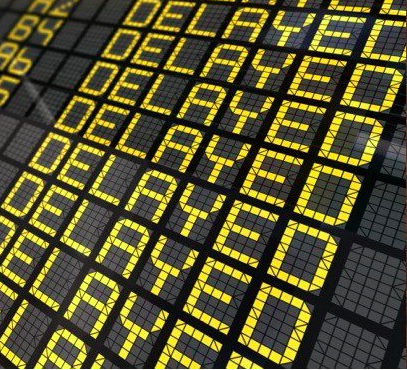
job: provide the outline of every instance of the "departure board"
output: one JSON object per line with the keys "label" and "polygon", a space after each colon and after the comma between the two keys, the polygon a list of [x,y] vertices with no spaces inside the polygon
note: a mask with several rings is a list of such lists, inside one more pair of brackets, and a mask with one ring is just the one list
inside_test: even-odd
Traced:
{"label": "departure board", "polygon": [[406,242],[405,205],[406,3],[398,0],[0,0],[0,368],[406,368],[405,248]]}

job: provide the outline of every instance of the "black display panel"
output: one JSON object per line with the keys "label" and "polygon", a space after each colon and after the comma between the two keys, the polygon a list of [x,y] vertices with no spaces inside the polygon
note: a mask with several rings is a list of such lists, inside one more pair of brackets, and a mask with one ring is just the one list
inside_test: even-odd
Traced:
{"label": "black display panel", "polygon": [[405,121],[406,3],[398,0],[198,0],[2,0],[0,10],[0,368],[405,368]]}

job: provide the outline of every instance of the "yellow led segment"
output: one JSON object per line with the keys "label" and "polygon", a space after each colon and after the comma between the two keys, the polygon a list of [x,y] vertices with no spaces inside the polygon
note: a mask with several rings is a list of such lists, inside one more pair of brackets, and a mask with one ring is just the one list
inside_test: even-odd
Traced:
{"label": "yellow led segment", "polygon": [[10,240],[14,234],[16,230],[16,226],[13,222],[1,215],[0,216],[0,226],[7,229],[6,233],[2,235],[2,239],[0,239],[0,257],[1,255],[8,244]]}
{"label": "yellow led segment", "polygon": [[[285,147],[304,152],[308,152],[311,146],[294,140],[293,139],[297,134],[299,138],[304,138],[312,129],[308,123],[305,123],[300,114],[296,120],[288,118],[290,116],[289,112],[293,109],[304,114],[311,114],[314,116],[318,116],[322,117],[325,113],[327,109],[306,104],[289,101],[283,101],[279,110],[270,128],[265,141],[268,142]],[[295,134],[289,135],[284,135],[283,138],[279,137],[281,132],[285,130],[296,133]]]}
{"label": "yellow led segment", "polygon": [[235,201],[234,205],[229,213],[213,247],[213,249],[251,266],[257,267],[260,259],[248,254],[245,250],[243,251],[236,250],[234,243],[239,244],[236,240],[233,244],[233,238],[229,242],[228,239],[234,234],[246,238],[255,243],[259,242],[262,237],[261,233],[246,226],[244,222],[239,224],[238,220],[243,212],[271,222],[275,222],[279,219],[277,215],[246,203]]}
{"label": "yellow led segment", "polygon": [[[380,122],[375,119],[368,117],[356,115],[349,113],[337,112],[329,128],[329,130],[322,145],[319,156],[356,166],[361,166],[370,163],[378,145],[383,129],[383,127]],[[345,120],[349,121],[354,126],[359,125],[363,127],[364,125],[372,127],[371,128],[367,138],[365,133],[362,131],[360,137],[353,138],[348,136],[347,139],[351,142],[353,140],[357,142],[362,140],[367,141],[363,148],[363,152],[357,157],[341,154],[341,151],[335,143],[338,135],[340,134],[342,125]],[[332,150],[336,148],[336,152]]]}
{"label": "yellow led segment", "polygon": [[[168,368],[169,361],[172,360],[177,362],[185,368],[199,369],[203,367],[204,363],[196,362],[200,360],[190,357],[191,356],[185,348],[185,340],[184,336],[192,339],[197,342],[202,346],[203,356],[203,360],[212,361],[214,361],[214,356],[220,352],[222,344],[216,341],[207,335],[180,320],[178,320],[174,327],[162,353],[155,367],[158,369],[163,369]],[[181,349],[179,346],[181,343]],[[188,347],[188,342],[186,344]]]}
{"label": "yellow led segment", "polygon": [[169,115],[173,112],[169,109],[163,107],[157,106],[151,103],[156,94],[159,95],[159,89],[166,75],[162,74],[159,74],[156,79],[153,85],[150,89],[142,104],[141,103],[141,108],[151,111],[161,113],[159,114]]}
{"label": "yellow led segment", "polygon": [[257,179],[261,179],[268,180],[278,184],[284,184],[288,180],[286,176],[274,172],[263,168],[263,163],[266,163],[269,159],[273,159],[296,166],[301,166],[303,160],[292,156],[264,149],[260,149],[241,189],[240,192],[249,196],[280,207],[284,207],[285,201],[277,196],[269,194],[263,191],[263,186],[258,190],[254,185]]}
{"label": "yellow led segment", "polygon": [[[116,267],[114,270],[118,273],[121,273],[125,278],[129,278],[134,268],[150,237],[149,231],[143,226],[128,219],[124,219],[117,222],[96,258],[96,261],[103,264],[105,260],[108,262],[109,253],[115,253],[114,249],[121,249],[126,255],[121,257],[122,261],[126,258],[127,260],[126,264],[121,268]],[[133,237],[134,245],[122,239],[121,238],[121,234],[125,232],[126,229],[131,231],[137,235],[139,240]]]}
{"label": "yellow led segment", "polygon": [[23,300],[4,332],[0,338],[0,353],[6,357],[16,368],[22,369],[26,368],[26,363],[15,353],[11,349],[7,347],[7,343],[12,334],[14,329],[18,324],[26,310],[29,304],[27,300]]}
{"label": "yellow led segment", "polygon": [[[99,111],[87,130],[83,137],[106,146],[110,145],[114,136],[114,135],[118,128],[115,123],[113,118],[109,121],[107,118],[120,116],[123,121],[130,113],[130,111],[108,104],[104,104]],[[113,136],[110,138],[106,138],[102,136]],[[103,135],[97,134],[99,130]]]}
{"label": "yellow led segment", "polygon": [[331,72],[330,75],[326,75],[319,72],[315,73],[312,72],[312,64],[319,67],[328,66],[339,67],[343,68],[346,66],[346,62],[332,59],[306,56],[298,69],[297,74],[296,74],[290,87],[289,93],[296,96],[323,101],[330,102],[332,98],[331,94],[316,93],[315,85],[311,88],[306,89],[303,85],[304,82],[309,84],[317,82],[318,83],[326,86],[333,83],[335,81],[332,81],[334,77]]}
{"label": "yellow led segment", "polygon": [[[154,200],[154,204],[150,204],[150,208],[154,206],[155,210],[149,210],[149,213],[154,212],[152,216],[148,218],[153,222],[158,223],[174,193],[177,188],[178,184],[175,178],[165,173],[155,170],[144,173],[129,200],[125,208],[125,209],[131,212],[139,200],[144,197]],[[164,194],[160,191],[164,189]],[[164,186],[158,184],[165,184]]]}
{"label": "yellow led segment", "polygon": [[19,76],[23,76],[32,68],[33,62],[30,58],[27,57],[28,52],[27,48],[22,48],[18,53],[12,60],[9,66],[8,71],[13,74]]}
{"label": "yellow led segment", "polygon": [[[248,55],[248,50],[244,47],[231,44],[221,44],[215,48],[213,52],[201,73],[201,77],[206,77],[209,73],[211,69],[214,65],[220,65],[225,66],[230,68],[231,70],[227,77],[227,81],[233,83],[244,62]],[[228,52],[233,52],[238,53],[237,60],[229,59],[224,58],[226,57],[221,57],[221,54],[225,54]]]}
{"label": "yellow led segment", "polygon": [[[195,6],[194,2],[170,1],[168,1],[157,20],[152,28],[167,31],[176,32],[180,32],[181,28],[179,27],[184,22],[183,18],[185,18],[187,14],[179,13],[177,12],[178,8],[186,8],[187,11]],[[177,26],[171,26],[168,24],[177,24]],[[167,21],[171,20],[172,22]],[[166,24],[164,23],[169,22]]]}
{"label": "yellow led segment", "polygon": [[[150,291],[155,295],[159,295],[168,279],[172,277],[177,279],[183,271],[191,268],[194,264],[197,257],[199,253],[195,250],[191,249],[181,267],[179,268],[168,262],[163,260],[161,256],[166,245],[168,240],[168,238],[162,235],[159,239],[151,253],[150,257],[154,267],[160,270],[158,274]],[[150,276],[149,279],[153,279],[153,276]]]}
{"label": "yellow led segment", "polygon": [[[311,316],[310,310],[305,302],[300,299],[267,284],[263,283],[254,303],[244,327],[239,337],[239,342],[247,346],[251,349],[259,353],[274,362],[281,365],[291,363],[295,358],[297,353]],[[268,346],[267,342],[263,343],[258,342],[253,336],[254,332],[261,329],[256,327],[262,314],[267,309],[267,303],[270,296],[295,308],[299,311],[291,333],[286,345],[285,349],[281,354]]]}
{"label": "yellow led segment", "polygon": [[[82,92],[90,95],[99,96],[103,95],[107,90],[115,77],[119,73],[119,68],[116,64],[98,61],[96,63],[79,89]],[[100,80],[104,81],[100,87]],[[92,87],[93,83],[97,85],[96,87]],[[107,77],[106,75],[106,71],[108,71]]]}
{"label": "yellow led segment", "polygon": [[262,369],[262,367],[261,367],[252,361],[236,352],[233,352],[226,366],[226,369]]}
{"label": "yellow led segment", "polygon": [[252,67],[258,72],[260,72],[260,76],[255,86],[255,87],[259,89],[263,89],[268,81],[272,75],[277,75],[285,68],[289,67],[293,62],[296,54],[287,54],[283,63],[282,64],[281,68],[273,67],[270,66],[266,63],[262,63],[266,50],[264,49],[259,49],[256,54],[252,61]]}
{"label": "yellow led segment", "polygon": [[168,317],[168,313],[162,309],[152,323],[150,316],[146,324],[152,328],[147,328],[140,325],[130,319],[132,310],[138,298],[136,294],[131,293],[126,302],[120,313],[120,317],[121,325],[129,331],[120,350],[118,353],[118,355],[126,360],[135,342],[144,341],[149,341],[151,335],[158,331],[162,329]]}
{"label": "yellow led segment", "polygon": [[251,145],[247,144],[243,144],[240,149],[235,158],[227,158],[228,153],[224,156],[217,154],[222,150],[217,150],[220,146],[221,136],[215,135],[212,138],[205,151],[206,156],[213,166],[213,168],[210,173],[206,180],[212,183],[216,183],[218,179],[222,173],[226,168],[232,168],[237,162],[245,159],[249,152]]}
{"label": "yellow led segment", "polygon": [[[179,118],[184,118],[190,109],[192,110],[194,106],[199,106],[203,107],[208,110],[206,117],[204,119],[200,118],[203,122],[204,125],[209,126],[211,125],[222,103],[227,95],[225,89],[218,85],[209,84],[205,83],[195,84],[189,93],[186,99],[177,116]],[[210,92],[215,93],[216,97],[215,100],[206,100],[202,98],[196,97],[200,94],[204,94],[206,92]]]}
{"label": "yellow led segment", "polygon": [[0,70],[4,70],[4,69],[9,63],[15,55],[19,49],[19,45],[15,43],[9,42],[2,42],[0,45]]}
{"label": "yellow led segment", "polygon": [[[11,265],[23,263],[32,270],[37,262],[35,258],[29,255],[24,251],[26,243],[33,243],[38,251],[34,249],[30,251],[36,254],[42,254],[43,250],[48,249],[49,243],[28,231],[24,230],[17,240],[0,267],[0,272],[14,282],[20,286],[24,287],[26,283],[26,279],[21,276],[16,272],[11,269]],[[29,270],[24,270],[26,269],[20,266],[20,273],[24,273],[26,275],[30,274]]]}
{"label": "yellow led segment", "polygon": [[[244,129],[246,125],[248,120],[251,119],[255,120],[261,114],[267,112],[271,108],[274,98],[272,97],[267,97],[262,105],[258,111],[255,110],[254,107],[250,107],[250,109],[244,109],[239,107],[239,103],[240,103],[245,92],[237,90],[232,100],[229,105],[229,109],[238,117],[238,119],[233,128],[232,132],[236,134],[241,134]],[[261,76],[259,80],[261,80]]]}
{"label": "yellow led segment", "polygon": [[[11,301],[15,301],[17,298],[18,296],[19,295],[6,285],[0,282],[0,291],[1,295],[8,297]],[[7,307],[1,306],[0,309],[0,317],[4,316],[7,312]]]}
{"label": "yellow led segment", "polygon": [[114,163],[117,157],[113,155],[111,156],[110,156],[106,163],[100,172],[92,187],[89,191],[89,193],[98,197],[117,206],[120,202],[120,199],[117,198],[100,190],[101,185],[104,179],[109,172],[110,169]]}
{"label": "yellow led segment", "polygon": [[307,14],[306,18],[301,26],[289,26],[284,24],[284,20],[287,13],[286,11],[278,11],[274,19],[272,24],[274,29],[281,32],[281,35],[277,44],[277,46],[286,46],[289,39],[292,34],[299,33],[306,27],[312,24],[316,15],[312,13]]}
{"label": "yellow led segment", "polygon": [[132,147],[128,146],[127,142],[131,134],[135,129],[141,117],[141,113],[136,113],[119,141],[116,147],[117,149],[121,151],[140,158],[145,158],[147,154],[145,152]]}
{"label": "yellow led segment", "polygon": [[[302,214],[306,216],[331,225],[339,225],[347,222],[359,191],[361,187],[361,182],[355,174],[319,164],[314,164],[295,208],[295,212]],[[327,175],[332,179],[341,179],[345,180],[349,183],[347,191],[342,202],[341,207],[337,212],[337,216],[332,216],[309,208],[309,202],[314,190],[319,190],[316,186],[321,175]],[[331,191],[326,195],[332,197]]]}
{"label": "yellow led segment", "polygon": [[[295,286],[307,291],[314,291],[322,288],[337,249],[337,244],[331,235],[327,233],[300,223],[290,221],[287,226],[273,258],[268,273]],[[300,233],[312,237],[325,243],[325,248],[317,266],[311,281],[305,280],[285,271],[284,270],[283,266],[286,256],[289,255],[291,246],[296,233]]]}
{"label": "yellow led segment", "polygon": [[[370,12],[371,8],[366,6],[348,5],[344,5],[349,2],[345,1],[347,0],[331,0],[330,2],[329,9],[338,10],[338,11],[355,12],[361,12],[366,13]],[[356,1],[355,4],[357,4]]]}
{"label": "yellow led segment", "polygon": [[9,84],[16,86],[20,83],[20,80],[16,78],[5,75],[1,75],[0,78],[0,107],[1,107],[7,102],[9,98],[11,93],[8,88],[3,85],[11,85]]}
{"label": "yellow led segment", "polygon": [[178,41],[177,45],[165,64],[164,69],[173,71],[189,75],[193,75],[194,73],[194,69],[179,66],[175,65],[175,61],[184,47],[188,40],[187,38],[182,38]]}
{"label": "yellow led segment", "polygon": [[[161,0],[141,0],[136,2],[128,13],[122,25],[137,27],[146,27],[151,21],[154,16],[157,12],[161,5]],[[151,8],[147,14],[147,15],[143,14],[142,9],[147,3]]]}
{"label": "yellow led segment", "polygon": [[35,27],[38,23],[40,21],[40,17],[36,15],[30,14],[25,14],[20,18],[10,32],[8,38],[12,40],[21,42],[27,39],[32,33]]}
{"label": "yellow led segment", "polygon": [[[392,107],[395,100],[403,79],[403,75],[399,70],[394,68],[362,64],[357,64],[349,83],[343,96],[341,104],[352,107],[378,112],[386,111]],[[374,85],[376,90],[377,98],[373,100],[375,102],[380,99],[380,104],[374,104],[370,96],[362,96],[362,100],[359,99],[360,95],[364,91],[358,93],[358,88],[360,84],[371,83],[372,79],[379,79],[379,83],[376,81]],[[368,81],[363,81],[363,76],[367,76]],[[384,96],[379,97],[379,91]],[[390,81],[384,81],[385,77]],[[387,90],[384,92],[383,88]]]}
{"label": "yellow led segment", "polygon": [[166,51],[170,46],[175,38],[174,36],[165,35],[159,34],[149,33],[144,39],[141,43],[134,56],[131,63],[143,65],[153,68],[159,68],[159,62],[148,59],[162,59]]}
{"label": "yellow led segment", "polygon": [[[95,322],[87,324],[91,327],[89,333],[93,338],[97,338],[104,324],[119,296],[120,292],[119,287],[115,281],[96,271],[90,273],[86,276],[67,309],[64,315],[67,320],[72,320],[82,302],[84,303],[92,308],[93,315],[97,315]],[[89,291],[92,291],[91,285],[95,283],[101,285],[107,288],[111,291],[108,295],[107,300],[104,302],[99,299],[94,297]],[[92,315],[92,320],[96,317]],[[76,314],[80,316],[80,312]]]}
{"label": "yellow led segment", "polygon": [[[45,368],[46,364],[49,366],[49,362],[50,363],[61,369],[68,368],[75,369],[79,369],[82,367],[83,363],[87,356],[87,349],[85,343],[80,339],[66,329],[60,329],[55,331],[35,366],[36,369],[40,369]],[[69,358],[65,359],[60,356],[62,355],[55,352],[55,347],[60,347],[65,345],[60,342],[66,342],[73,346],[78,352],[74,358],[74,359]],[[66,357],[71,357],[70,355]],[[60,350],[57,352],[61,352]]]}
{"label": "yellow led segment", "polygon": [[[202,300],[206,301],[211,300],[216,300],[224,304],[221,306],[238,306],[235,288],[226,284],[225,291],[229,288],[232,292],[228,293],[210,283],[210,278],[219,274],[224,275],[227,280],[233,279],[247,285],[251,282],[251,276],[245,274],[238,270],[213,259],[208,259],[206,262],[199,275],[184,307],[184,310],[201,321],[213,327],[223,333],[227,334],[231,326],[214,315],[207,313],[200,308],[202,305]],[[218,317],[228,310],[219,306],[218,311]],[[239,294],[242,295],[242,293],[239,289]],[[220,286],[224,285],[222,281]],[[212,304],[209,305],[212,309]],[[218,281],[220,280],[218,276]]]}
{"label": "yellow led segment", "polygon": [[109,96],[109,99],[123,104],[134,106],[136,103],[136,98],[130,99],[132,98],[122,96],[121,93],[122,89],[130,90],[135,92],[141,90],[140,84],[132,82],[128,82],[136,76],[147,78],[147,79],[153,75],[153,73],[149,71],[145,71],[140,69],[134,68],[126,68],[113,88]]}
{"label": "yellow led segment", "polygon": [[[50,133],[44,141],[41,146],[35,154],[31,161],[29,165],[37,170],[47,174],[54,172],[64,157],[68,150],[72,142],[67,138],[63,136],[54,133]],[[50,165],[46,165],[42,164],[42,158],[44,154],[47,150],[51,150],[52,144],[63,145],[59,148],[59,153],[55,157]]]}
{"label": "yellow led segment", "polygon": [[[13,188],[1,206],[1,207],[14,215],[18,217],[25,217],[39,196],[43,189],[45,185],[44,180],[27,172],[23,172],[23,173],[15,184]],[[29,195],[29,199],[25,199],[21,200],[26,204],[14,203],[18,202],[17,197],[21,197],[26,198],[27,195]],[[24,190],[24,186],[29,186],[29,188]]]}
{"label": "yellow led segment", "polygon": [[82,178],[90,174],[94,169],[91,165],[85,162],[82,158],[85,156],[90,156],[97,159],[103,156],[104,152],[95,148],[82,143],[78,143],[65,165],[58,176],[58,179],[62,181],[79,189],[83,190],[87,182],[80,181],[80,178],[73,178],[73,171],[77,171],[82,173]]}
{"label": "yellow led segment", "polygon": [[55,236],[58,230],[51,226],[46,223],[47,217],[43,218],[48,213],[50,213],[58,218],[64,217],[63,216],[64,209],[58,208],[57,205],[53,205],[52,201],[55,194],[65,198],[73,203],[77,200],[78,196],[66,190],[55,185],[52,185],[49,191],[45,195],[43,199],[30,220],[29,223],[46,233],[50,235]]}
{"label": "yellow led segment", "polygon": [[106,359],[105,358],[102,354],[99,353],[96,358],[94,362],[91,367],[91,369],[102,369],[104,365]]}
{"label": "yellow led segment", "polygon": [[[180,153],[184,157],[181,163],[177,165],[178,171],[182,172],[186,172],[187,168],[199,146],[199,145],[203,138],[201,133],[199,130],[184,126],[180,125],[175,125],[169,129],[161,144],[152,160],[155,163],[159,163],[164,154],[167,150],[176,152]],[[188,137],[189,141],[192,141],[190,145],[186,145],[184,140],[180,140],[179,137],[183,134]]]}
{"label": "yellow led segment", "polygon": [[400,5],[396,6],[396,4],[397,0],[384,0],[383,3],[380,13],[383,14],[387,14],[401,16],[406,17],[406,12],[405,7],[403,1],[398,1]]}
{"label": "yellow led segment", "polygon": [[198,220],[207,220],[211,213],[218,212],[226,198],[225,195],[219,194],[216,197],[210,209],[206,211],[199,208],[193,205],[189,204],[189,200],[195,189],[195,184],[188,184],[179,201],[179,204],[182,210],[188,214],[187,218],[183,227],[180,234],[186,237],[188,237],[193,227]]}
{"label": "yellow led segment", "polygon": [[[92,113],[96,106],[95,102],[93,100],[85,98],[78,96],[74,96],[61,115],[55,125],[55,128],[65,131],[72,134],[79,132],[83,127]],[[69,122],[72,120],[74,122]]]}
{"label": "yellow led segment", "polygon": [[[102,58],[117,60],[119,61],[124,60],[129,57],[129,56],[140,38],[140,32],[134,30],[119,28],[115,33],[113,37],[107,46],[104,50],[102,54]],[[114,49],[121,47],[121,39],[132,38],[128,45],[125,49],[118,52]]]}
{"label": "yellow led segment", "polygon": [[[322,20],[318,29],[310,46],[310,50],[311,50],[341,55],[351,55],[353,50],[353,49],[340,48],[336,47],[327,47],[322,45],[324,41],[334,39],[350,39],[355,36],[350,32],[345,32],[328,30],[331,28],[335,28],[335,24],[341,23],[356,24],[364,24],[366,20],[361,18],[353,17],[330,15],[324,15],[323,20]],[[347,43],[342,41],[345,45]]]}
{"label": "yellow led segment", "polygon": [[377,18],[362,53],[362,57],[379,60],[395,62],[399,63],[405,61],[406,57],[406,48],[405,44],[400,55],[395,54],[395,49],[390,53],[383,53],[375,52],[375,48],[378,44],[380,45],[379,39],[382,33],[385,33],[387,27],[392,29],[399,28],[401,34],[405,31],[406,27],[406,21],[398,21],[378,19]]}
{"label": "yellow led segment", "polygon": [[83,200],[79,208],[72,219],[63,235],[60,240],[67,245],[86,256],[89,256],[91,252],[91,249],[74,240],[71,236],[80,221],[82,216],[85,212],[88,207],[90,202],[87,200]]}
{"label": "yellow led segment", "polygon": [[49,272],[60,252],[60,249],[55,248],[48,259],[44,266],[40,272],[38,277],[30,289],[30,293],[36,297],[54,310],[57,311],[61,305],[59,303],[41,290],[41,285],[44,280]]}
{"label": "yellow led segment", "polygon": [[[232,38],[233,32],[236,28],[248,28],[252,30],[249,37],[247,41],[251,42],[255,42],[261,31],[269,15],[265,9],[244,7],[237,10],[234,14],[232,19],[229,23],[227,27],[222,36],[224,39]],[[255,20],[251,21],[246,19],[249,14],[252,19],[257,17],[257,21]]]}

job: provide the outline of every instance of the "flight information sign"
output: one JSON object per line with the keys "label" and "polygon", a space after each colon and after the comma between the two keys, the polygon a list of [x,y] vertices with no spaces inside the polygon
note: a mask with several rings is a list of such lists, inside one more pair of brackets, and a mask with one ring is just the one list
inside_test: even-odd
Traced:
{"label": "flight information sign", "polygon": [[0,368],[405,368],[405,207],[406,3],[402,0],[4,0],[0,1]]}

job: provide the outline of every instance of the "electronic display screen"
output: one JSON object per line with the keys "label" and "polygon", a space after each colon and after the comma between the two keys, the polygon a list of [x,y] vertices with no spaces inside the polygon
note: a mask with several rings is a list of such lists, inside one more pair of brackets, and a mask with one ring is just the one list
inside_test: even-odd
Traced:
{"label": "electronic display screen", "polygon": [[0,368],[405,368],[405,251],[406,239],[405,206],[406,2],[402,0],[0,0]]}

